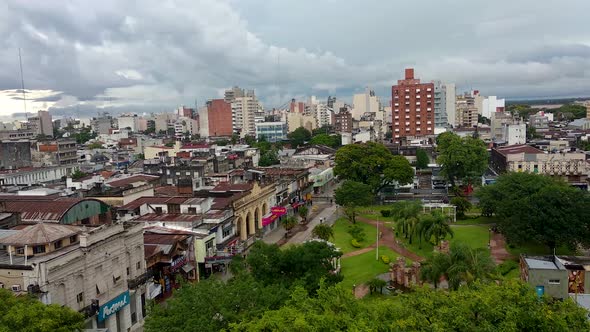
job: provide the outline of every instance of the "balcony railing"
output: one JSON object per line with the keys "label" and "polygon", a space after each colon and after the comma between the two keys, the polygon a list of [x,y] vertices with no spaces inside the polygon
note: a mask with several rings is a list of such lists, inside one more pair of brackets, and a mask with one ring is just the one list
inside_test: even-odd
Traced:
{"label": "balcony railing", "polygon": [[132,279],[128,279],[128,288],[130,289],[134,289],[141,285],[146,283],[146,282],[154,276],[154,273],[150,270]]}

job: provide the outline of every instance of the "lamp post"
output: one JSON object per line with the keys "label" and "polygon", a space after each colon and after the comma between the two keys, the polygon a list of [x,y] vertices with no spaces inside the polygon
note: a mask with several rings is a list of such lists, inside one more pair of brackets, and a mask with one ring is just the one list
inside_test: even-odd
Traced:
{"label": "lamp post", "polygon": [[488,233],[488,250],[492,251],[491,250],[491,236],[492,228],[489,228]]}

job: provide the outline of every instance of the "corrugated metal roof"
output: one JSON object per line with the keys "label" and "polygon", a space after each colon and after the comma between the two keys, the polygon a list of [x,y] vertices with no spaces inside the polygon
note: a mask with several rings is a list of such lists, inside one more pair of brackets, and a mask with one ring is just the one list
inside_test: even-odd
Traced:
{"label": "corrugated metal roof", "polygon": [[151,214],[146,214],[133,219],[133,221],[138,222],[182,222],[193,223],[202,220],[202,215],[182,214],[161,214],[149,213]]}
{"label": "corrugated metal roof", "polygon": [[81,228],[74,226],[57,224],[47,223],[39,223],[18,231],[16,233],[0,239],[0,243],[12,245],[37,245],[50,243],[73,235],[81,232]]}
{"label": "corrugated metal roof", "polygon": [[142,174],[138,174],[138,175],[131,176],[126,178],[116,180],[105,183],[107,185],[111,187],[125,187],[137,182],[150,182],[159,179],[159,176]]}

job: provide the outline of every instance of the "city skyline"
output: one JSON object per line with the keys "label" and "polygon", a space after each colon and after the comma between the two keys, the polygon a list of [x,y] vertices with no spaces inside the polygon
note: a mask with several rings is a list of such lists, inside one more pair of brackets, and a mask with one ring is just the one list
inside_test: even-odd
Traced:
{"label": "city skyline", "polygon": [[0,55],[0,116],[24,112],[17,52],[22,51],[29,112],[50,108],[55,113],[96,112],[97,107],[115,111],[162,112],[182,104],[189,106],[222,96],[224,90],[234,85],[255,89],[266,108],[283,105],[292,98],[334,95],[349,101],[369,85],[387,104],[392,86],[402,77],[404,67],[414,67],[424,82],[435,80],[457,83],[457,93],[472,88],[486,94],[509,98],[570,97],[587,95],[590,88],[590,74],[583,70],[590,65],[590,41],[583,15],[590,7],[585,1],[568,1],[565,7],[573,10],[555,11],[553,2],[521,1],[517,3],[502,1],[475,6],[465,0],[450,5],[427,0],[420,4],[353,1],[342,4],[328,0],[309,3],[305,1],[230,1],[146,3],[140,8],[117,2],[75,2],[63,4],[47,3],[38,4],[9,1],[6,11],[0,12],[2,43]]}

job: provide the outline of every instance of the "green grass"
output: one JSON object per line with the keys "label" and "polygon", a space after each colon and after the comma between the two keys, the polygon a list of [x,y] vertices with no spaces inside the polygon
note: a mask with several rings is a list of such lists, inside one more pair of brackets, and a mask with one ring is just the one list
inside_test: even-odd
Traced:
{"label": "green grass", "polygon": [[467,225],[486,224],[490,224],[497,223],[498,221],[497,217],[489,217],[481,216],[473,217],[467,216],[466,218],[461,220],[457,220],[456,224],[463,225]]}
{"label": "green grass", "polygon": [[472,248],[482,248],[487,249],[488,244],[489,240],[489,228],[484,226],[472,225],[466,225],[462,226],[451,226],[455,234],[453,238],[449,239],[451,244],[455,242],[462,242],[468,245]]}
{"label": "green grass", "polygon": [[[553,250],[549,249],[547,246],[537,243],[530,243],[522,245],[511,248],[511,246],[507,246],[508,252],[517,257],[521,254],[534,255],[548,255],[553,254]],[[568,248],[564,246],[555,249],[556,255],[575,255],[576,251]]]}
{"label": "green grass", "polygon": [[504,276],[504,278],[509,279],[519,279],[520,277],[520,272],[518,268],[517,268],[515,269],[514,269]]}
{"label": "green grass", "polygon": [[[446,238],[451,244],[454,242],[463,242],[473,248],[487,248],[488,242],[488,228],[484,226],[472,225],[466,225],[464,226],[451,226],[455,234],[453,238],[448,237]],[[400,235],[398,239],[400,240],[405,248],[423,257],[427,258],[432,256],[434,251],[434,245],[428,242],[423,239],[421,245],[419,240],[413,238],[413,243],[409,245],[409,241]]]}
{"label": "green grass", "polygon": [[[384,263],[380,258],[377,262],[375,248],[369,252],[356,256],[344,258],[341,261],[341,272],[344,278],[344,280],[340,283],[346,288],[352,289],[353,284],[359,285],[366,282],[380,274],[385,273],[389,270],[389,265]],[[390,249],[386,247],[379,247],[379,256],[386,255],[390,257],[390,262],[394,262],[399,255],[398,255]]]}
{"label": "green grass", "polygon": [[352,237],[347,233],[350,223],[346,218],[338,218],[333,226],[334,234],[334,239],[330,240],[344,253],[346,253],[364,248],[373,244],[376,240],[377,232],[376,227],[361,222],[357,222],[364,230],[366,237],[364,241],[360,243],[362,247],[356,248],[351,245]]}

